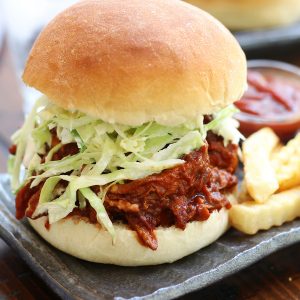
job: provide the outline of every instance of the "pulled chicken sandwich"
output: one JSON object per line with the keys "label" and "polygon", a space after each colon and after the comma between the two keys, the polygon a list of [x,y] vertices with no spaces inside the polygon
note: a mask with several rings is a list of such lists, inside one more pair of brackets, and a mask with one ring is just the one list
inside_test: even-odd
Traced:
{"label": "pulled chicken sandwich", "polygon": [[41,236],[55,247],[72,255],[89,261],[129,266],[158,264],[177,260],[213,242],[228,228],[228,210],[231,206],[229,198],[237,183],[235,172],[237,165],[237,146],[241,136],[237,128],[238,124],[232,117],[236,110],[232,103],[241,97],[246,87],[246,60],[241,48],[228,30],[208,14],[184,2],[175,0],[132,1],[112,0],[86,0],[74,5],[61,13],[42,31],[31,50],[23,76],[24,82],[43,93],[28,116],[23,126],[12,138],[10,165],[13,189],[16,193],[16,218],[27,217],[31,225]]}

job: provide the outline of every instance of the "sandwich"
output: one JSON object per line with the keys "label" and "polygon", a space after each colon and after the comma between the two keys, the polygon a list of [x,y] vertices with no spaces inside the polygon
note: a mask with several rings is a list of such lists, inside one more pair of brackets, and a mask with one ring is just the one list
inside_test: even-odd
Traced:
{"label": "sandwich", "polygon": [[241,97],[246,87],[246,60],[243,52],[234,38],[224,26],[202,10],[181,1],[171,0],[133,1],[113,0],[86,0],[73,5],[53,19],[39,35],[28,57],[23,76],[24,82],[42,93],[21,129],[13,135],[9,165],[12,176],[12,188],[16,194],[16,219],[27,218],[34,229],[53,246],[71,255],[88,261],[129,266],[150,265],[173,262],[210,244],[222,235],[228,227],[228,211],[231,207],[230,198],[237,184],[235,173],[238,164],[237,151],[241,135],[233,115],[236,111],[233,102]]}
{"label": "sandwich", "polygon": [[234,0],[186,0],[186,2],[197,6],[210,13],[224,24],[224,25],[233,30],[246,30],[277,27],[285,26],[297,21],[300,20],[300,2],[296,0],[242,0],[238,1]]}

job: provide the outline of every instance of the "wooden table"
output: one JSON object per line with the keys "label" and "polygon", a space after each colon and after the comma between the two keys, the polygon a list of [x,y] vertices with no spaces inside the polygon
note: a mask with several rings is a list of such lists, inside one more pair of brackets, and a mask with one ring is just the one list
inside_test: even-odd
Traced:
{"label": "wooden table", "polygon": [[[300,244],[295,245],[280,251],[270,256],[248,268],[234,275],[224,279],[218,283],[203,290],[194,293],[184,297],[190,299],[232,299],[261,299],[265,300],[272,299],[284,300],[293,299],[300,299]],[[35,299],[59,299],[53,293],[0,238],[0,299],[20,299],[24,300]],[[5,172],[6,167],[7,147],[9,144],[9,136],[19,127],[22,122],[22,103],[7,46],[0,57],[0,93],[0,172]],[[300,54],[285,53],[274,58],[288,61],[300,65]]]}

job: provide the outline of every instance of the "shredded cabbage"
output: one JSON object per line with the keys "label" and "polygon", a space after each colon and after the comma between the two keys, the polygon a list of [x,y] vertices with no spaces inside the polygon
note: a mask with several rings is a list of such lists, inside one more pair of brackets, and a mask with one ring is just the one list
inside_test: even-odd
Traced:
{"label": "shredded cabbage", "polygon": [[13,155],[9,155],[8,159],[7,166],[8,173],[12,176],[14,171],[15,160],[15,156]]}
{"label": "shredded cabbage", "polygon": [[44,124],[43,125],[36,128],[32,131],[32,137],[36,147],[36,152],[40,154],[44,154],[45,147],[44,147],[46,143],[49,147],[50,146],[51,140],[51,134],[48,126],[49,124],[48,122],[44,122]]}
{"label": "shredded cabbage", "polygon": [[111,235],[113,237],[113,241],[115,241],[115,231],[112,223],[104,207],[103,203],[103,199],[98,198],[98,196],[93,192],[92,192],[90,188],[84,188],[80,189],[81,194],[88,200],[90,204],[95,210],[97,215],[97,219],[99,223],[103,225]]}
{"label": "shredded cabbage", "polygon": [[62,146],[62,144],[60,143],[58,144],[51,149],[48,153],[45,158],[45,163],[47,163],[51,161],[53,156]]}
{"label": "shredded cabbage", "polygon": [[239,125],[238,121],[232,118],[232,116],[238,112],[240,111],[235,107],[236,106],[230,105],[218,113],[213,115],[214,118],[209,124],[205,125],[206,131],[210,130],[216,134],[221,136],[223,137],[225,146],[227,146],[230,141],[234,144],[238,144],[240,140],[244,140],[244,136],[240,133],[238,129]]}
{"label": "shredded cabbage", "polygon": [[36,114],[39,108],[45,106],[46,100],[44,96],[37,101],[28,117],[27,117],[23,126],[17,133],[13,135],[12,140],[17,145],[17,149],[15,157],[14,166],[12,172],[12,183],[11,183],[13,191],[16,192],[20,185],[20,171],[26,148],[28,137],[31,136],[33,130],[35,126],[35,122]]}
{"label": "shredded cabbage", "polygon": [[[78,199],[80,209],[86,206],[86,200],[95,209],[99,223],[114,237],[114,231],[113,226],[103,206],[103,201],[108,188],[117,182],[121,183],[125,180],[136,180],[161,171],[184,163],[181,157],[195,149],[200,148],[205,142],[207,131],[212,131],[224,137],[225,145],[229,142],[238,143],[242,135],[237,131],[238,123],[231,118],[237,111],[232,105],[214,115],[214,119],[208,124],[203,123],[203,115],[195,121],[173,127],[161,125],[155,122],[150,122],[137,127],[133,127],[117,124],[110,124],[78,112],[69,112],[49,102],[46,97],[42,97],[36,104],[23,126],[13,137],[13,141],[17,146],[17,154],[9,161],[9,167],[12,174],[12,186],[15,191],[20,187],[20,167],[27,148],[27,141],[31,140],[34,146],[29,152],[28,156],[29,164],[23,183],[32,179],[31,188],[45,180],[34,217],[47,212],[50,224],[67,216],[76,207]],[[67,156],[60,160],[52,161],[53,156],[63,145],[75,142],[80,150],[77,154]],[[52,137],[50,131],[55,128],[60,143],[48,151]],[[67,182],[67,188],[61,193],[57,193],[58,183],[62,180]],[[101,191],[97,195],[89,188],[96,185],[101,187]],[[44,154],[44,161],[40,158]]]}

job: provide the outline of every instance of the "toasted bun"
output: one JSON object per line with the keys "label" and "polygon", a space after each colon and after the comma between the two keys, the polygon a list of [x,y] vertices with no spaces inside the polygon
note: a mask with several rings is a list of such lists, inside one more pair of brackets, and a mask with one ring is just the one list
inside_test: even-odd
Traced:
{"label": "toasted bun", "polygon": [[138,125],[153,120],[165,125],[176,125],[195,118],[202,114],[211,114],[240,98],[246,88],[246,60],[243,52],[235,39],[224,26],[208,14],[193,6],[178,0],[154,0],[150,1],[132,0],[88,0],[82,1],[59,14],[42,32],[33,46],[27,62],[23,77],[25,83],[37,89],[48,96],[54,103],[68,110],[78,110],[111,123]]}
{"label": "toasted bun", "polygon": [[227,27],[234,30],[245,29],[251,29],[269,27],[273,27],[285,25],[292,23],[300,19],[300,0],[208,0],[187,0],[185,1],[200,7],[210,13],[222,22]]}
{"label": "toasted bun", "polygon": [[93,262],[129,266],[154,265],[173,262],[202,248],[210,244],[221,236],[225,232],[228,227],[228,212],[225,208],[219,212],[213,212],[208,220],[203,222],[193,222],[188,224],[185,230],[178,229],[174,227],[164,228],[157,228],[156,233],[158,241],[158,249],[154,251],[141,245],[138,241],[136,233],[128,228],[124,225],[114,225],[116,232],[116,242],[113,246],[111,237],[108,232],[103,230],[99,224],[95,225],[79,219],[75,217],[65,219],[51,225],[49,231],[45,227],[46,216],[35,220],[29,219],[30,224],[43,238],[55,247],[62,251],[82,259]]}

